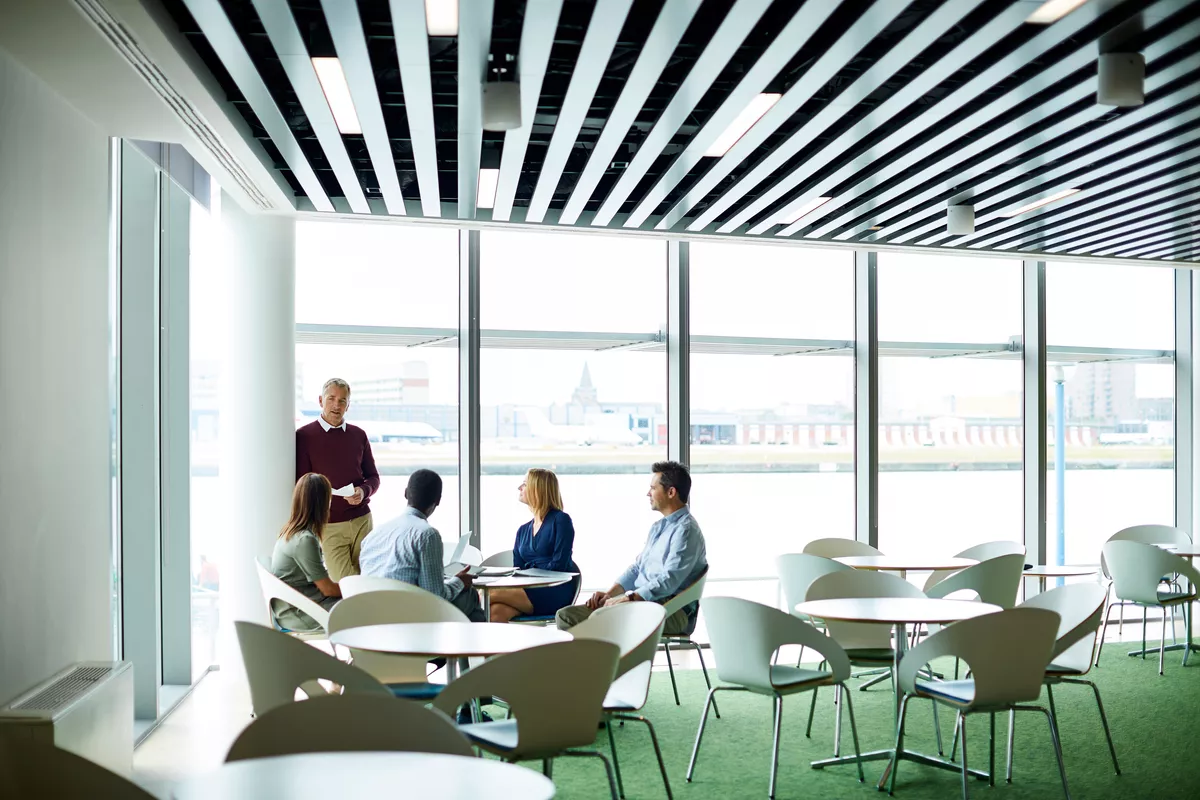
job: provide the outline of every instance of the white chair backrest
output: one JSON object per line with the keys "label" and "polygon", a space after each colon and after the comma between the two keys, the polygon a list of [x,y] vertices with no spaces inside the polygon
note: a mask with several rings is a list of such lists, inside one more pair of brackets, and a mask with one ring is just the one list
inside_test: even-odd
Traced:
{"label": "white chair backrest", "polygon": [[483,561],[482,552],[476,547],[468,545],[464,549],[457,561],[463,564],[474,566],[482,565]]}
{"label": "white chair backrest", "polygon": [[274,708],[294,702],[296,689],[303,687],[306,694],[317,691],[316,680],[328,680],[341,686],[345,692],[363,693],[392,698],[392,693],[378,681],[363,670],[339,660],[301,641],[276,630],[247,621],[234,621],[235,627],[250,689],[252,705],[255,715],[260,715]]}
{"label": "white chair backrest", "polygon": [[1046,669],[1050,662],[1060,619],[1057,613],[1042,608],[1015,608],[957,622],[932,635],[904,656],[899,668],[899,684],[902,691],[913,692],[917,672],[936,658],[950,656],[961,658],[972,672],[975,692],[970,707],[1002,707],[1016,703],[1036,701],[1040,695]]}
{"label": "white chair backrest", "polygon": [[[382,624],[429,622],[469,622],[467,616],[453,604],[428,592],[421,590],[417,592],[399,592],[391,591],[369,592],[344,599],[336,605],[330,615],[328,630],[330,634],[350,628]],[[364,670],[382,683],[420,683],[426,681],[425,658],[394,655],[350,648],[354,665]]]}
{"label": "white chair backrest", "polygon": [[981,602],[990,603],[1007,609],[1015,606],[1023,572],[1025,555],[1021,552],[992,558],[954,573],[927,590],[926,595],[933,598],[943,598],[953,592],[965,590],[973,592]]}
{"label": "white chair backrest", "polygon": [[698,578],[691,584],[685,587],[663,604],[667,617],[691,603],[698,601],[703,595],[709,569],[707,565]]}
{"label": "white chair backrest", "polygon": [[0,736],[0,790],[5,798],[104,798],[108,800],[153,800],[154,796],[128,779],[68,750],[61,749],[48,742],[31,739],[22,739]]}
{"label": "white chair backrest", "polygon": [[826,557],[816,555],[791,553],[778,556],[776,562],[782,593],[789,613],[793,613],[794,607],[807,599],[807,592],[813,581],[827,574],[849,570],[853,568]]}
{"label": "white chair backrest", "polygon": [[470,670],[446,687],[433,702],[434,707],[452,715],[464,702],[488,695],[508,701],[511,717],[517,720],[517,743],[511,754],[513,758],[535,757],[573,747],[589,747],[595,741],[597,724],[602,716],[603,702],[615,676],[621,649],[610,641],[576,640],[539,646],[496,657]]}
{"label": "white chair backrest", "polygon": [[1200,584],[1200,573],[1184,558],[1166,551],[1154,545],[1128,540],[1111,540],[1103,546],[1103,556],[1107,563],[1113,582],[1113,591],[1118,599],[1155,605],[1159,603],[1158,594],[1159,583],[1163,577],[1177,573],[1187,577],[1195,585]]}
{"label": "white chair backrest", "polygon": [[236,739],[225,758],[226,762],[303,753],[388,751],[438,753],[474,757],[470,742],[444,713],[409,701],[357,695],[320,697],[275,708],[256,718]]}
{"label": "white chair backrest", "polygon": [[[926,597],[918,588],[895,575],[882,572],[854,569],[847,571],[833,572],[817,579],[811,584],[806,595],[806,600],[845,598],[921,598]],[[825,628],[843,649],[890,649],[892,626],[885,624],[851,623],[828,620]]]}
{"label": "white chair backrest", "polygon": [[[1125,528],[1112,535],[1107,541],[1134,541],[1149,544],[1172,544],[1183,547],[1189,547],[1192,543],[1191,536],[1185,531],[1176,527],[1160,524],[1144,524]],[[1101,554],[1101,570],[1104,577],[1112,579],[1105,557]]]}
{"label": "white chair backrest", "polygon": [[[1026,548],[1024,544],[1017,542],[1000,540],[975,545],[957,553],[955,557],[971,559],[981,562],[1004,555],[1017,554],[1026,555]],[[939,570],[930,574],[922,588],[927,594],[933,586],[958,570]]]}
{"label": "white chair backrest", "polygon": [[425,594],[430,594],[419,586],[402,581],[388,578],[358,575],[350,575],[342,578],[338,583],[344,599],[369,592],[386,591],[394,591],[417,592]]}
{"label": "white chair backrest", "polygon": [[1086,673],[1092,665],[1098,630],[1102,621],[1107,589],[1096,582],[1065,585],[1036,595],[1023,602],[1019,607],[1041,608],[1053,611],[1060,615],[1060,622],[1051,659],[1055,665]]}
{"label": "white chair backrest", "polygon": [[653,659],[658,646],[666,616],[665,607],[656,603],[636,602],[600,609],[570,630],[575,639],[593,639],[611,642],[620,648],[621,657],[616,677],[620,677],[638,664]]}
{"label": "white chair backrest", "polygon": [[772,662],[774,653],[784,644],[800,644],[815,650],[828,662],[834,681],[843,681],[850,676],[850,660],[838,643],[806,622],[772,607],[733,597],[709,597],[701,600],[718,674],[722,680],[762,691],[773,691]]}
{"label": "white chair backrest", "polygon": [[481,566],[500,567],[512,567],[514,564],[514,558],[512,549],[495,553],[482,560]]}
{"label": "white chair backrest", "polygon": [[278,600],[294,607],[311,617],[324,629],[328,630],[329,611],[277,577],[271,572],[269,562],[260,557],[256,561],[256,568],[261,588],[267,607],[269,618],[274,626],[274,617],[272,611],[272,600]]}
{"label": "white chair backrest", "polygon": [[461,562],[463,553],[469,545],[470,538],[470,534],[461,534],[454,548],[444,548],[444,553],[443,558],[445,566],[455,562]]}
{"label": "white chair backrest", "polygon": [[859,556],[873,556],[882,555],[881,551],[869,545],[852,539],[838,538],[822,538],[810,542],[802,549],[804,554],[816,555],[828,558]]}

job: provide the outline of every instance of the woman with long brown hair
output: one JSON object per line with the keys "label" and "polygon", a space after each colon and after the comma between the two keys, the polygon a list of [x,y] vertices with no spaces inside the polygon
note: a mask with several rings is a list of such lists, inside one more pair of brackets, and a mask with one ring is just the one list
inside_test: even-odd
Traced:
{"label": "woman with long brown hair", "polygon": [[[279,534],[272,557],[271,570],[275,576],[327,609],[331,609],[341,597],[341,591],[337,583],[330,579],[322,560],[320,541],[329,520],[332,488],[326,476],[315,473],[307,473],[298,480],[294,488],[290,518]],[[320,629],[320,625],[307,614],[291,606],[272,608],[278,626],[289,631],[311,631]]]}
{"label": "woman with long brown hair", "polygon": [[[572,558],[574,534],[573,521],[564,511],[557,476],[550,470],[531,468],[518,488],[518,500],[530,508],[534,517],[518,529],[513,548],[513,563],[516,568],[536,568],[566,572],[579,572]],[[557,586],[522,589],[493,589],[490,596],[490,622],[507,622],[519,615],[553,616],[559,609],[573,603],[575,591],[573,582]]]}

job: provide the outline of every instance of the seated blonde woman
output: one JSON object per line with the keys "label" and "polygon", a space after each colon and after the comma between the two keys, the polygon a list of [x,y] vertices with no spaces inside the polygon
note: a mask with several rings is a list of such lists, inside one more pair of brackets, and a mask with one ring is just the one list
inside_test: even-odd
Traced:
{"label": "seated blonde woman", "polygon": [[[332,490],[328,479],[318,473],[307,473],[298,480],[294,489],[290,519],[280,532],[272,554],[271,573],[323,607],[329,609],[342,597],[340,587],[329,576],[323,563],[320,541],[329,519]],[[291,606],[280,603],[278,608],[271,608],[278,626],[286,630],[303,632],[320,630],[320,625],[307,614]]]}
{"label": "seated blonde woman", "polygon": [[[563,511],[557,476],[551,470],[530,469],[518,489],[518,500],[530,508],[534,517],[518,529],[513,548],[513,563],[516,568],[536,568],[567,572],[579,572],[572,558],[574,531],[571,517]],[[518,615],[553,616],[557,611],[574,601],[574,587],[570,582],[556,586],[521,589],[496,589],[490,593],[490,622],[508,622]]]}

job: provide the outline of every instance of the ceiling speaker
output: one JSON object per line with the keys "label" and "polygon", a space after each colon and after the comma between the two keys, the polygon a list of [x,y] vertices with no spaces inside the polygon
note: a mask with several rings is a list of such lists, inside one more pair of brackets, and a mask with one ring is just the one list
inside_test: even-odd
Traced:
{"label": "ceiling speaker", "polygon": [[947,222],[947,230],[950,235],[967,235],[975,232],[975,217],[973,205],[949,205],[948,209]]}
{"label": "ceiling speaker", "polygon": [[505,131],[521,127],[521,110],[520,83],[512,81],[485,83],[483,97],[483,129],[490,131]]}
{"label": "ceiling speaker", "polygon": [[1121,107],[1141,106],[1144,102],[1145,59],[1141,53],[1106,53],[1099,56],[1097,104]]}

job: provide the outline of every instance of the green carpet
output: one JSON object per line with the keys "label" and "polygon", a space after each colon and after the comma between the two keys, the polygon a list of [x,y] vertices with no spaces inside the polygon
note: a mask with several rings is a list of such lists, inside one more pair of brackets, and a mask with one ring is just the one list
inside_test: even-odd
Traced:
{"label": "green carpet", "polygon": [[[1126,656],[1128,642],[1106,645],[1102,665],[1088,676],[1100,687],[1123,774],[1114,775],[1092,692],[1087,686],[1063,686],[1054,690],[1068,779],[1073,798],[1157,798],[1165,800],[1200,798],[1200,714],[1200,655],[1194,655],[1187,668],[1180,667],[1181,653],[1167,653],[1164,678],[1157,675],[1157,658],[1137,659]],[[700,671],[677,671],[681,706],[674,705],[668,674],[655,672],[644,714],[655,724],[675,797],[684,800],[767,796],[771,740],[771,699],[742,692],[718,692],[721,720],[711,715],[692,784],[684,780],[705,696],[705,683]],[[785,697],[776,798],[864,798],[879,796],[874,785],[887,762],[864,762],[866,784],[859,784],[854,765],[812,770],[810,761],[832,755],[833,707],[831,690],[821,689],[811,740],[804,736],[810,694]],[[1013,784],[1003,783],[1007,720],[997,715],[997,785],[971,779],[971,797],[1063,798],[1045,716],[1026,712],[1018,714]],[[614,729],[627,799],[666,798],[645,725],[631,722]],[[893,737],[890,683],[852,693],[863,751],[889,746]],[[607,785],[599,759],[558,758],[553,776],[561,799],[608,798]],[[896,797],[916,799],[960,797],[960,774],[903,761],[897,777]],[[910,700],[905,747],[936,754],[929,700]],[[988,717],[978,714],[967,719],[969,766],[987,770]],[[948,753],[953,714],[942,707],[940,719]],[[852,753],[848,719],[843,721],[843,753]],[[600,731],[595,748],[608,755],[607,736]]]}

